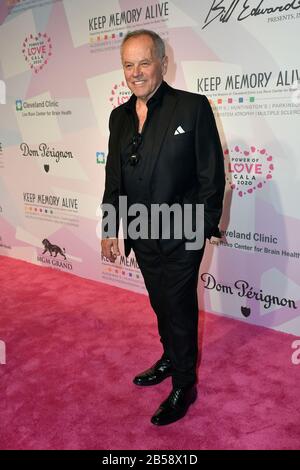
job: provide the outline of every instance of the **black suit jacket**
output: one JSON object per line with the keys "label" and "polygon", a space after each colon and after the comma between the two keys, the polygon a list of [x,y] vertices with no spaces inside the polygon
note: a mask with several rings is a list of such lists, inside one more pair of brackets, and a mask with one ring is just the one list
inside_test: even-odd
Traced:
{"label": "black suit jacket", "polygon": [[[206,96],[175,89],[164,83],[165,88],[157,125],[157,138],[153,146],[153,156],[151,168],[150,187],[151,202],[160,204],[165,203],[170,205],[174,203],[200,203],[204,204],[204,233],[206,238],[219,234],[218,226],[221,215],[225,183],[224,164],[223,154],[213,113]],[[118,197],[125,194],[122,187],[121,166],[121,152],[129,143],[132,138],[132,118],[126,110],[125,103],[112,111],[109,122],[110,135],[109,140],[109,148],[106,166],[106,176],[104,196],[102,202],[113,204],[118,212]],[[179,240],[162,240],[163,251],[170,252]],[[131,247],[130,240],[125,238],[125,256],[129,255]],[[186,132],[174,134],[179,125]]]}

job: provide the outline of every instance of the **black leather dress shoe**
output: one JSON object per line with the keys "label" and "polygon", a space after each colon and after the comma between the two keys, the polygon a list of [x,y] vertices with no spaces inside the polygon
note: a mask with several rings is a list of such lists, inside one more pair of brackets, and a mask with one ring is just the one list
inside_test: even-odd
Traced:
{"label": "black leather dress shoe", "polygon": [[148,369],[136,376],[133,380],[134,384],[141,386],[149,386],[158,384],[168,377],[172,375],[172,370],[171,363],[169,359],[161,359],[155,363],[152,367]]}
{"label": "black leather dress shoe", "polygon": [[160,406],[156,412],[151,418],[151,422],[156,425],[166,425],[176,421],[184,417],[187,412],[190,405],[196,401],[197,395],[197,389],[195,385],[179,388],[173,388],[173,389],[168,397]]}

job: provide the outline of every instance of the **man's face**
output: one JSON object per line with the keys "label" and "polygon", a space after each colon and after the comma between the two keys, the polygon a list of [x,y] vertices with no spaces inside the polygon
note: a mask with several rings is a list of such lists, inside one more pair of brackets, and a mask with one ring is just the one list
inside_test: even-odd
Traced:
{"label": "man's face", "polygon": [[162,60],[156,56],[152,38],[146,35],[143,35],[131,38],[125,42],[122,52],[122,62],[126,81],[129,88],[138,98],[146,102],[161,82],[167,70],[167,57],[164,57]]}

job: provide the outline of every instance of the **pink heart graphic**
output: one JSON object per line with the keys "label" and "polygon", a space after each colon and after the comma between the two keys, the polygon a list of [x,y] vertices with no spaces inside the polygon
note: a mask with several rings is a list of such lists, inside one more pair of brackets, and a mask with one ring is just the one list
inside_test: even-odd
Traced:
{"label": "pink heart graphic", "polygon": [[272,175],[271,174],[267,174],[266,179],[272,179]]}
{"label": "pink heart graphic", "polygon": [[272,161],[272,158],[274,157],[270,156],[267,158],[267,161]]}
{"label": "pink heart graphic", "polygon": [[253,154],[256,150],[257,149],[253,146],[251,146],[251,151]]}
{"label": "pink heart graphic", "polygon": [[244,168],[244,164],[234,164],[234,169],[237,173],[241,173],[242,172]]}
{"label": "pink heart graphic", "polygon": [[271,164],[269,165],[269,169],[273,171],[274,170],[274,166],[275,165]]}
{"label": "pink heart graphic", "polygon": [[247,156],[249,155],[249,152],[248,151],[244,151],[244,155]]}
{"label": "pink heart graphic", "polygon": [[42,70],[47,63],[52,54],[52,46],[50,37],[45,33],[38,33],[37,37],[32,35],[26,37],[22,45],[22,52],[26,61],[32,70],[36,73]]}

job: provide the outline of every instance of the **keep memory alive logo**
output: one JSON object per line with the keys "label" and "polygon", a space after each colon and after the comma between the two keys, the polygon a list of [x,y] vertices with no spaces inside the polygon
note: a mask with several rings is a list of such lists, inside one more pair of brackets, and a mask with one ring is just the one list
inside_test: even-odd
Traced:
{"label": "keep memory alive logo", "polygon": [[97,31],[101,30],[105,31],[109,28],[113,28],[117,26],[124,26],[138,24],[148,21],[158,20],[169,16],[169,6],[168,2],[161,2],[153,5],[149,5],[117,12],[113,12],[108,15],[104,15],[95,17],[89,19],[89,31]]}
{"label": "keep memory alive logo", "polygon": [[89,18],[88,22],[89,34],[89,40],[92,52],[103,49],[118,47],[127,31],[128,28],[145,27],[154,23],[156,28],[162,27],[163,31],[160,32],[161,35],[166,34],[165,25],[169,17],[169,2],[167,1],[138,7],[120,11],[116,11]]}
{"label": "keep memory alive logo", "polygon": [[242,197],[253,194],[255,191],[263,188],[265,184],[272,180],[274,168],[273,156],[267,152],[266,148],[258,148],[252,145],[250,148],[244,148],[240,145],[236,145],[229,149],[225,149],[224,154],[226,174],[226,180],[227,184],[231,190],[237,191],[238,196]]}
{"label": "keep memory alive logo", "polygon": [[22,46],[22,52],[26,61],[34,73],[40,72],[48,62],[52,54],[52,45],[50,37],[45,33],[38,33],[37,36],[30,35],[24,39]]}

